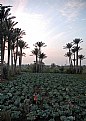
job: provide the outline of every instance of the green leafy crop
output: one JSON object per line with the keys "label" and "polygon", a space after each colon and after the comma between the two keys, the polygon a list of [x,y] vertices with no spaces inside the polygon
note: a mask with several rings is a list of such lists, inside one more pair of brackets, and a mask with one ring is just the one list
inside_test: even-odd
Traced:
{"label": "green leafy crop", "polygon": [[[62,74],[44,73],[38,73],[40,74],[34,73],[23,73],[23,74],[18,76],[14,81],[10,81],[6,83],[0,83],[1,92],[0,93],[0,112],[3,111],[10,111],[12,120],[13,119],[17,119],[23,116],[24,113],[27,120],[29,120],[33,121],[39,117],[40,118],[45,118],[52,117],[48,120],[50,121],[54,121],[57,116],[61,121],[85,121],[86,117],[86,80],[82,80],[82,81],[77,78],[73,77],[72,75]],[[38,96],[37,100],[37,104],[34,104],[33,99],[34,92],[35,94],[36,92]],[[25,102],[24,102],[28,95],[30,101],[28,105],[29,106],[25,106]]]}

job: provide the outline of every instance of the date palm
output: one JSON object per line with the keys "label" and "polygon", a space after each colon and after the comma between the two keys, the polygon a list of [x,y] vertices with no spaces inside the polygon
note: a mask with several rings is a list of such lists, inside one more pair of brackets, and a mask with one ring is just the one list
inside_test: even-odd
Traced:
{"label": "date palm", "polygon": [[46,54],[42,53],[39,55],[39,57],[41,61],[42,64],[43,59],[47,58]]}
{"label": "date palm", "polygon": [[36,46],[36,49],[35,47],[33,51],[32,49],[32,54],[36,56],[36,62],[35,60],[36,64],[36,71],[37,73],[38,62],[38,58],[39,50]]}
{"label": "date palm", "polygon": [[[14,38],[14,31],[13,27],[19,22],[15,22],[10,19],[7,19],[6,21],[8,33],[7,32],[7,36],[8,40],[7,38],[8,48],[8,64],[7,62],[8,66],[8,79],[9,77],[9,68],[10,62],[10,57],[11,59],[13,58],[12,55],[13,57],[12,52],[12,48],[11,44],[13,44]],[[13,66],[12,64],[12,68],[13,70]],[[11,60],[11,62],[12,61],[14,60]],[[10,54],[10,52],[11,52],[11,53]]]}
{"label": "date palm", "polygon": [[13,67],[13,62],[14,52],[16,45],[16,40],[17,36],[14,28],[11,32],[13,32],[11,34],[12,38],[11,43],[11,49],[10,47],[11,51],[11,64],[12,72],[14,72]]}
{"label": "date palm", "polygon": [[73,41],[76,46],[76,74],[78,71],[78,54],[79,48],[80,50],[79,43],[83,42],[82,41],[82,39],[78,38],[74,38],[76,39],[74,40]]}
{"label": "date palm", "polygon": [[[8,8],[12,6],[3,6],[1,3],[0,5],[0,19],[1,29],[0,33],[1,37],[0,35],[1,47],[1,60],[2,70],[3,68],[4,54],[5,42],[6,34],[5,36],[5,31],[3,31],[4,29],[2,28],[5,28],[6,28],[6,27],[7,25],[7,21],[10,14],[9,15],[10,8]],[[3,23],[6,23],[5,25],[6,25],[5,27],[4,26],[2,27]],[[10,17],[9,19],[11,19]],[[3,33],[4,33],[4,34],[3,35]],[[3,76],[3,73],[2,74]]]}
{"label": "date palm", "polygon": [[42,63],[43,59],[47,58],[46,54],[42,53],[39,55],[40,61],[40,73],[42,71],[42,67],[44,66],[42,66],[43,62]]}
{"label": "date palm", "polygon": [[69,56],[69,64],[71,64],[71,54],[72,56],[71,49],[72,45],[73,47],[72,43],[67,43],[66,46],[65,45],[63,49],[68,49],[69,50],[66,55],[68,58]]}
{"label": "date palm", "polygon": [[74,58],[72,59],[74,62],[74,69],[75,67],[75,61],[76,61],[75,57],[76,47],[74,47],[71,49],[74,56]]}
{"label": "date palm", "polygon": [[78,55],[78,57],[80,61],[80,70],[79,68],[80,74],[82,70],[81,66],[81,62],[84,58],[85,60],[85,56],[81,54],[82,55]]}
{"label": "date palm", "polygon": [[24,30],[21,30],[21,28],[15,28],[16,38],[16,47],[15,45],[16,49],[16,52],[14,54],[14,60],[15,66],[15,70],[16,72],[16,67],[18,54],[18,46],[19,40],[24,36],[22,35],[26,35],[25,34]]}
{"label": "date palm", "polygon": [[23,51],[22,55],[21,54],[21,53],[19,50],[17,54],[19,57],[19,68],[21,73],[21,56],[27,56],[26,55]]}
{"label": "date palm", "polygon": [[81,66],[81,62],[84,58],[85,60],[85,56],[81,54],[82,55],[78,55],[78,57],[80,61],[80,68]]}
{"label": "date palm", "polygon": [[39,70],[40,72],[41,65],[40,64],[40,60],[41,62],[39,55],[40,57],[41,51],[41,47],[46,47],[45,43],[41,41],[39,43],[39,41],[35,43],[35,47],[38,47],[39,51],[38,55],[39,59]]}
{"label": "date palm", "polygon": [[[64,55],[67,57],[70,58],[72,54],[72,52],[68,52]],[[71,65],[71,60],[69,58],[69,64]]]}
{"label": "date palm", "polygon": [[22,58],[23,54],[22,50],[28,48],[28,44],[22,40],[19,40],[18,42],[18,46],[20,49],[20,51],[19,62],[20,70],[21,70]]}
{"label": "date palm", "polygon": [[[41,40],[40,42],[36,42],[35,44],[36,45],[34,46],[39,48],[39,56],[41,53],[41,47],[46,47],[45,42],[44,44]],[[39,60],[40,62],[40,57]]]}
{"label": "date palm", "polygon": [[45,43],[44,44],[41,40],[40,42],[36,42],[35,45],[35,47],[39,47],[39,51],[41,51],[41,47],[45,47],[46,46]]}

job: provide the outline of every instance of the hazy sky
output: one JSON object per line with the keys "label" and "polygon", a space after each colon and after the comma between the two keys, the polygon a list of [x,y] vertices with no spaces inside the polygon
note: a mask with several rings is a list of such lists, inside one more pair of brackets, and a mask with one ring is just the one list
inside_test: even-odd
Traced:
{"label": "hazy sky", "polygon": [[[11,10],[12,15],[16,16],[15,22],[16,21],[18,21],[18,23],[17,27],[19,27],[25,30],[26,34],[24,38],[24,42],[25,40],[29,45],[30,49],[25,50],[26,54],[26,57],[23,58],[23,63],[26,64],[31,63],[34,61],[35,57],[33,56],[28,56],[31,55],[31,50],[33,50],[33,44],[38,41],[42,41],[46,43],[47,47],[46,47],[42,49],[46,54],[48,57],[43,61],[47,64],[55,63],[59,65],[69,64],[68,63],[68,58],[64,56],[67,51],[62,48],[69,42],[73,41],[73,39],[78,38],[82,38],[83,41],[84,42],[79,45],[84,49],[79,52],[79,53],[85,55],[86,58],[86,55],[86,12],[86,0],[0,0],[0,4],[1,3],[4,5],[11,5],[13,6]],[[82,64],[86,64],[86,60],[83,60]]]}

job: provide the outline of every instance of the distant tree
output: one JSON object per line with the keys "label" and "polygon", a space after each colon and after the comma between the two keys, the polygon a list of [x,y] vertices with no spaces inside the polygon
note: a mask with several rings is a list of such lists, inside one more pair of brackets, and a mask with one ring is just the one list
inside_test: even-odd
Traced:
{"label": "distant tree", "polygon": [[43,62],[43,59],[47,58],[46,54],[42,53],[39,55],[40,61],[39,65],[40,63],[39,69],[40,67],[40,71],[42,71],[43,64],[42,60]]}
{"label": "distant tree", "polygon": [[55,68],[56,66],[56,64],[55,63],[51,63],[51,68]]}
{"label": "distant tree", "polygon": [[78,51],[80,50],[79,43],[83,42],[81,41],[83,40],[79,38],[75,38],[73,41],[76,46],[76,73],[78,73]]}
{"label": "distant tree", "polygon": [[81,62],[84,58],[85,60],[85,56],[81,54],[82,55],[78,55],[78,57],[80,61],[80,68],[81,66]]}
{"label": "distant tree", "polygon": [[72,45],[73,47],[72,43],[67,43],[66,46],[65,45],[63,49],[68,49],[69,50],[66,55],[68,58],[69,56],[69,64],[71,64],[71,54],[72,56],[71,49]]}
{"label": "distant tree", "polygon": [[15,32],[17,36],[16,39],[16,46],[15,44],[16,49],[15,47],[14,60],[15,70],[16,72],[16,67],[18,55],[18,45],[19,47],[18,43],[19,45],[19,40],[24,36],[22,35],[26,35],[25,34],[24,30],[21,30],[21,28],[15,28]]}
{"label": "distant tree", "polygon": [[[41,47],[46,47],[45,42],[44,44],[41,40],[40,42],[36,42],[35,45],[35,47],[38,47],[39,51],[39,55],[41,54]],[[40,61],[40,57],[39,57],[39,61]]]}
{"label": "distant tree", "polygon": [[26,55],[23,51],[21,54],[21,50],[20,52],[19,50],[17,54],[19,58],[19,69],[21,73],[21,67],[22,61],[21,60],[21,56],[26,56]]}
{"label": "distant tree", "polygon": [[36,46],[36,49],[35,47],[33,51],[32,49],[32,54],[36,56],[36,62],[35,60],[36,68],[36,73],[38,69],[37,70],[38,64],[38,58],[39,50]]}
{"label": "distant tree", "polygon": [[26,54],[22,52],[24,48],[25,49],[28,48],[28,44],[22,40],[19,40],[18,42],[18,46],[20,49],[19,53],[20,51],[19,61],[20,70],[21,70],[22,58],[23,54],[24,55]]}
{"label": "distant tree", "polygon": [[71,53],[70,51],[66,53],[65,56],[66,57],[70,58],[69,59],[69,63],[71,67],[71,59],[72,51]]}
{"label": "distant tree", "polygon": [[39,68],[38,66],[39,69],[38,69],[40,73],[41,65],[42,62],[40,61],[42,61],[40,57],[40,55],[41,57],[43,53],[41,51],[41,47],[46,47],[48,45],[45,45],[45,43],[41,41],[40,42],[36,42],[34,45],[37,49],[38,47],[38,64]]}
{"label": "distant tree", "polygon": [[72,59],[74,62],[74,69],[75,67],[75,61],[76,61],[75,57],[76,47],[74,47],[71,49],[74,56],[74,58]]}

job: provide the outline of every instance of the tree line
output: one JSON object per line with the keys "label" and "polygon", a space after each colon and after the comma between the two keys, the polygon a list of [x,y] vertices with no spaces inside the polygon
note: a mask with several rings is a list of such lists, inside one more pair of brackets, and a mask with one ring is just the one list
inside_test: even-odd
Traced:
{"label": "tree line", "polygon": [[[69,62],[70,68],[71,69],[74,71],[76,72],[74,73],[80,73],[82,71],[81,62],[84,58],[85,60],[85,56],[83,54],[79,54],[79,51],[83,49],[78,45],[82,42],[83,42],[82,39],[78,38],[76,38],[72,41],[74,42],[67,43],[65,47],[64,45],[64,49],[68,49],[68,52],[64,55],[69,58]],[[79,65],[79,61],[80,59],[80,63]]]}
{"label": "tree line", "polygon": [[22,56],[25,56],[25,52],[24,54],[22,50],[26,48],[28,48],[28,44],[22,40],[23,36],[25,35],[25,31],[20,28],[16,28],[15,26],[19,23],[14,21],[14,19],[17,17],[13,16],[11,16],[10,9],[11,11],[11,6],[3,6],[1,3],[0,6],[0,52],[1,56],[0,54],[1,58],[0,57],[1,65],[0,63],[1,67],[1,71],[3,71],[1,72],[4,77],[3,73],[4,73],[3,70],[4,66],[3,68],[5,53],[6,48],[8,52],[7,58],[8,56],[7,63],[7,75],[9,76],[10,61],[11,59],[11,71],[14,75],[16,72],[16,67],[18,59],[19,57],[19,63],[20,69],[21,71]]}

